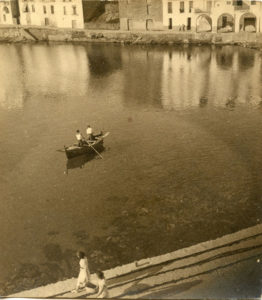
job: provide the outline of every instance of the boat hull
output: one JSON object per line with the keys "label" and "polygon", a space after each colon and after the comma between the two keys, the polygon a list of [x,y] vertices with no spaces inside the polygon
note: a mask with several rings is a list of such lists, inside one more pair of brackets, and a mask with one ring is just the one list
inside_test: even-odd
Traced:
{"label": "boat hull", "polygon": [[99,139],[92,144],[90,145],[76,146],[76,145],[68,147],[65,147],[65,152],[68,159],[70,159],[84,154],[88,155],[92,155],[96,154],[96,151],[100,152],[103,148],[103,139]]}

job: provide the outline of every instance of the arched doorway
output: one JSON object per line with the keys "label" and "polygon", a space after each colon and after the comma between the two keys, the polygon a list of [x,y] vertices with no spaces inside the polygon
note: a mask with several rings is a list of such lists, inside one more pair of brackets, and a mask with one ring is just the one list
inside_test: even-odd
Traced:
{"label": "arched doorway", "polygon": [[252,32],[256,32],[257,19],[255,15],[251,13],[246,13],[241,16],[239,24],[239,30],[241,31]]}
{"label": "arched doorway", "polygon": [[217,24],[217,31],[220,32],[233,32],[235,31],[234,24],[234,17],[231,15],[226,13],[219,16]]}
{"label": "arched doorway", "polygon": [[198,17],[196,21],[196,31],[199,32],[211,32],[212,30],[212,20],[209,16],[204,14],[199,16]]}

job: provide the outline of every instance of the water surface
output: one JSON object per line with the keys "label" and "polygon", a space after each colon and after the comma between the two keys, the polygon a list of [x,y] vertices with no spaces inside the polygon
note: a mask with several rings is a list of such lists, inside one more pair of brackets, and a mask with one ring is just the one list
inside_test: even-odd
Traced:
{"label": "water surface", "polygon": [[[74,254],[77,249],[84,249],[89,255],[91,272],[98,268],[105,269],[135,260],[168,252],[248,227],[261,222],[262,141],[262,74],[261,53],[249,49],[226,46],[220,48],[202,47],[126,47],[118,45],[2,45],[0,50],[0,150],[1,240],[0,271],[3,293],[35,287],[39,285],[76,275],[78,266]],[[64,154],[58,150],[74,142],[76,128],[84,132],[87,124],[91,124],[95,130],[111,131],[105,143],[104,159],[89,160],[83,157],[68,163]]]}

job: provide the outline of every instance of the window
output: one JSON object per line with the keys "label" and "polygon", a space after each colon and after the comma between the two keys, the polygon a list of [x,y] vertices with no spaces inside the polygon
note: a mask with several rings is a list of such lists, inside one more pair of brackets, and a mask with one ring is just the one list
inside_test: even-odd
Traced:
{"label": "window", "polygon": [[251,5],[256,5],[256,0],[251,0]]}
{"label": "window", "polygon": [[23,9],[23,12],[28,13],[29,12],[29,8],[27,4],[26,4]]}
{"label": "window", "polygon": [[168,2],[168,13],[172,13],[172,2]]}
{"label": "window", "polygon": [[242,6],[243,3],[242,0],[237,0],[236,3],[237,6]]}
{"label": "window", "polygon": [[4,22],[6,22],[6,15],[4,13],[3,16]]}
{"label": "window", "polygon": [[227,5],[231,5],[231,1],[227,1],[226,3]]}
{"label": "window", "polygon": [[43,12],[45,15],[47,11],[46,10],[46,6],[44,4],[43,8]]}
{"label": "window", "polygon": [[3,9],[3,10],[7,15],[9,12],[9,11],[8,7],[5,6]]}
{"label": "window", "polygon": [[184,11],[184,1],[181,1],[180,4],[180,13],[184,13],[185,9]]}
{"label": "window", "polygon": [[51,5],[51,14],[54,14],[54,7],[55,6]]}
{"label": "window", "polygon": [[32,3],[32,12],[35,12],[35,7]]}
{"label": "window", "polygon": [[193,8],[193,1],[189,1],[189,13],[191,13]]}
{"label": "window", "polygon": [[66,15],[67,14],[65,5],[63,8],[64,15]]}
{"label": "window", "polygon": [[77,13],[76,6],[72,6],[73,11],[73,15],[76,15]]}

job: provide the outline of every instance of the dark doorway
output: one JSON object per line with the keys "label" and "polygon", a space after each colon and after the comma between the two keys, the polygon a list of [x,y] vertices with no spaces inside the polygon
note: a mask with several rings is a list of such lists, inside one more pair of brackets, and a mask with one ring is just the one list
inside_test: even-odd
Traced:
{"label": "dark doorway", "polygon": [[146,19],[146,30],[152,30],[153,26],[153,20],[152,19],[148,19],[147,21]]}
{"label": "dark doorway", "polygon": [[227,25],[227,18],[228,17],[224,16],[222,18],[222,28],[225,28]]}
{"label": "dark doorway", "polygon": [[191,18],[189,18],[191,17],[187,18],[187,30],[191,30]]}
{"label": "dark doorway", "polygon": [[169,18],[169,24],[168,28],[171,29],[173,28],[172,19],[173,18]]}
{"label": "dark doorway", "polygon": [[246,30],[246,27],[253,27],[253,31],[256,31],[256,18],[245,18],[244,21],[244,30],[247,31],[252,31],[250,30]]}

